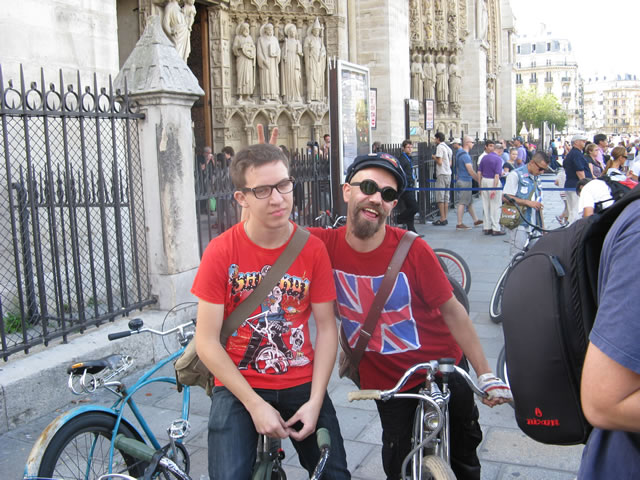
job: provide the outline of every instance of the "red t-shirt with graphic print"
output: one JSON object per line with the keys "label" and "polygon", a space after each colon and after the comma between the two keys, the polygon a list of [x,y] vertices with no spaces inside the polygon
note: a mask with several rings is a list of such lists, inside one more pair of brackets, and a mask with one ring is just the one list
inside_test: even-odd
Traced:
{"label": "red t-shirt with graphic print", "polygon": [[[247,321],[227,340],[226,351],[252,388],[283,389],[311,382],[313,367],[313,352],[308,323],[311,312],[311,304],[329,302],[335,300],[335,291],[329,259],[325,247],[318,238],[310,236],[301,252],[278,284],[251,316],[262,314],[258,317]],[[287,244],[275,249],[265,249],[251,241],[245,232],[243,224],[237,224],[210,242],[203,255],[191,292],[200,299],[213,304],[224,304],[224,319],[256,288],[266,273],[285,249]],[[216,386],[222,384],[216,378]]]}
{"label": "red t-shirt with graphic print", "polygon": [[[439,307],[452,297],[452,288],[445,275],[433,250],[421,239],[416,239],[410,249],[364,354],[359,367],[362,389],[388,389],[394,386],[406,370],[412,365],[446,357],[453,357],[458,363],[463,354],[444,321]],[[364,253],[354,250],[345,240],[346,227],[335,229],[312,228],[308,229],[324,241],[331,259],[337,291],[337,299],[342,325],[351,346],[355,346],[360,330],[394,252],[405,230],[387,226],[384,242],[373,251]],[[420,383],[425,378],[417,374],[406,384],[405,390]]]}

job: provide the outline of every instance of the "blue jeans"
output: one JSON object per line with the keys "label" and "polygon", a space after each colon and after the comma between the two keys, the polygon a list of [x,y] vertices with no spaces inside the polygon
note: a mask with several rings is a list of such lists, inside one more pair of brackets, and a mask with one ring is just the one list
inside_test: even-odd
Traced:
{"label": "blue jeans", "polygon": [[[244,480],[250,478],[256,457],[258,435],[250,415],[240,401],[226,387],[215,387],[210,411],[208,441],[208,467],[210,480]],[[331,452],[322,479],[351,479],[350,474],[347,468],[346,455],[335,410],[329,397],[326,393],[318,418],[317,428],[324,427],[329,430],[331,439]],[[256,393],[280,412],[282,418],[287,420],[310,398],[311,384],[307,384],[280,390],[255,389]],[[320,456],[315,436],[312,434],[301,442],[291,440],[298,454],[300,463],[311,475]]]}

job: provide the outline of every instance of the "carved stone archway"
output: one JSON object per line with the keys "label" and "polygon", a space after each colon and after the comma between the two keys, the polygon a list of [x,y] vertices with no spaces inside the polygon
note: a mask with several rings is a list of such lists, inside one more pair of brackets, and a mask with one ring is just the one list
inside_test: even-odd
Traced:
{"label": "carved stone archway", "polygon": [[[306,113],[314,120],[327,118],[328,106],[326,78],[327,58],[337,54],[338,45],[328,41],[329,38],[338,38],[338,22],[331,21],[336,12],[335,0],[231,0],[228,6],[218,5],[209,7],[209,36],[211,56],[210,67],[214,141],[216,151],[228,144],[236,149],[245,146],[231,130],[237,126],[228,124],[228,119],[240,112],[246,120],[244,130],[255,130],[255,125],[267,119],[269,129],[277,125],[282,127],[279,143],[293,149],[302,147],[307,143],[300,140],[300,118]],[[328,129],[328,123],[320,125]]]}

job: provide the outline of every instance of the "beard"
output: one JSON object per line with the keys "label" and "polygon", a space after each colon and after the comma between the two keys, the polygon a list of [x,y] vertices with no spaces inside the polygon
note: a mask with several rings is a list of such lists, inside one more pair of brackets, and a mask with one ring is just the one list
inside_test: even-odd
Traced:
{"label": "beard", "polygon": [[[368,205],[358,205],[349,209],[349,215],[352,228],[352,233],[358,238],[362,240],[370,238],[382,228],[386,220],[386,213],[378,206]],[[373,210],[375,210],[378,214],[377,222],[372,222],[360,217],[359,212],[366,208]]]}

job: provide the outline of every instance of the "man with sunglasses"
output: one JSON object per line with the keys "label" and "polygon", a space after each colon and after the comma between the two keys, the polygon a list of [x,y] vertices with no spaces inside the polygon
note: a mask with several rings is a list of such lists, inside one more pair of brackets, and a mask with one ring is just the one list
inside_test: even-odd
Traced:
{"label": "man with sunglasses", "polygon": [[[361,388],[387,389],[393,387],[408,368],[426,360],[453,357],[462,368],[468,369],[467,357],[479,377],[479,382],[490,395],[486,403],[492,406],[512,398],[508,387],[492,375],[475,330],[464,307],[457,301],[435,254],[425,241],[418,238],[412,244],[359,365]],[[385,224],[406,184],[404,173],[396,158],[385,153],[357,156],[348,169],[342,191],[347,207],[347,226],[336,229],[311,228],[311,232],[324,240],[332,262],[341,325],[352,348],[357,341],[360,330],[393,254],[405,231]],[[449,384],[452,392],[450,407],[451,417],[451,456],[452,468],[458,479],[480,479],[480,464],[475,450],[482,438],[473,392],[461,377],[454,373]],[[398,399],[377,403],[383,431],[382,463],[388,479],[399,479],[402,462],[411,449],[413,418],[417,401]],[[423,380],[415,375],[405,386],[404,391],[418,391]]]}
{"label": "man with sunglasses", "polygon": [[[263,314],[259,319],[247,319],[223,345],[220,340],[222,324],[232,311],[252,293],[283,252],[298,227],[290,219],[293,202],[294,179],[290,177],[288,159],[278,147],[264,144],[250,146],[235,155],[230,167],[230,176],[236,188],[234,198],[248,213],[247,218],[211,241],[204,253],[191,292],[199,298],[195,341],[199,358],[216,377],[209,419],[209,475],[211,479],[249,479],[255,459],[258,433],[281,438],[290,437],[299,457],[300,464],[311,474],[320,456],[314,433],[317,427],[327,427],[331,437],[331,453],[323,477],[329,479],[349,479],[345,452],[335,410],[325,390],[335,362],[337,336],[333,307],[335,292],[330,262],[325,247],[319,239],[311,236],[282,278],[251,316]],[[311,312],[316,325],[315,349],[311,342],[309,323]]]}
{"label": "man with sunglasses", "polygon": [[542,191],[540,185],[539,175],[545,172],[549,164],[546,154],[542,152],[536,152],[529,163],[513,170],[507,176],[503,190],[503,198],[521,207],[524,219],[518,227],[509,231],[510,235],[511,255],[523,248],[526,241],[528,232],[531,227],[530,224],[543,226],[542,219]]}

